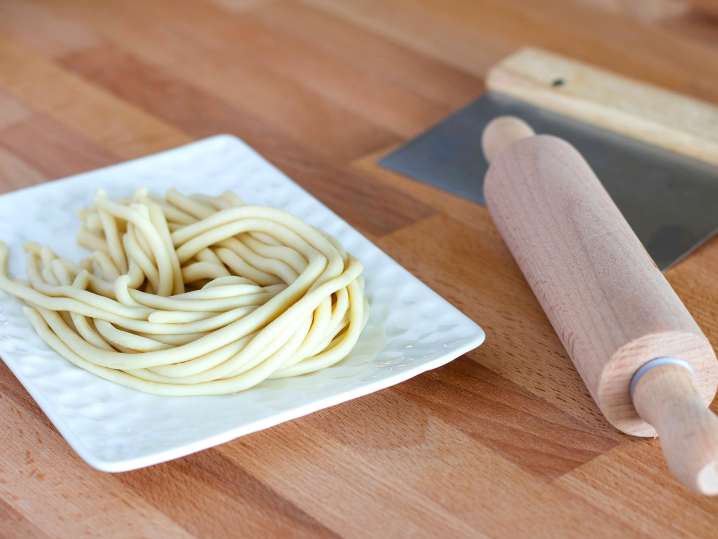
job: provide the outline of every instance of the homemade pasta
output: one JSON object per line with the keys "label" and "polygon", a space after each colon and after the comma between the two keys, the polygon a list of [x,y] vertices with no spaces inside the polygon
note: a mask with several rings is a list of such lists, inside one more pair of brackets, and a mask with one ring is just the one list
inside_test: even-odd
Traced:
{"label": "homemade pasta", "polygon": [[50,347],[73,364],[106,379],[134,389],[160,395],[202,395],[234,393],[254,386],[266,379],[295,376],[326,368],[344,359],[354,347],[367,320],[368,304],[363,291],[362,265],[329,236],[282,210],[244,204],[231,192],[215,197],[200,195],[185,196],[172,189],[161,199],[141,189],[130,200],[112,201],[100,190],[92,207],[80,211],[81,227],[76,240],[92,254],[78,264],[59,257],[49,248],[27,243],[27,282],[8,277],[8,247],[0,241],[0,289],[24,301],[24,312],[38,334]]}

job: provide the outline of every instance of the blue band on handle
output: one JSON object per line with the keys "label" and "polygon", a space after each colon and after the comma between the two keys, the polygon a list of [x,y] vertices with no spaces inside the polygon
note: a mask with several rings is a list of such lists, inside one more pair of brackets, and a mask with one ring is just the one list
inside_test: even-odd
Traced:
{"label": "blue band on handle", "polygon": [[653,368],[666,365],[677,365],[685,368],[691,372],[691,374],[696,374],[690,363],[682,359],[671,357],[660,357],[649,361],[639,368],[635,373],[630,381],[629,390],[631,397],[637,384],[644,375]]}

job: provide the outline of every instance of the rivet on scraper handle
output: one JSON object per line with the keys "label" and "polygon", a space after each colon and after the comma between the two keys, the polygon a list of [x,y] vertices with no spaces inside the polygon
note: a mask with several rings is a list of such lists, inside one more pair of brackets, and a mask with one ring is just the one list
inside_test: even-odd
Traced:
{"label": "rivet on scraper handle", "polygon": [[552,136],[536,135],[521,119],[502,117],[490,122],[483,134],[483,149],[491,164],[485,179],[485,193],[490,214],[601,411],[616,428],[635,436],[660,436],[664,455],[673,474],[692,490],[705,494],[718,494],[718,418],[707,409],[718,387],[718,363],[712,347],[673,289],[656,266],[585,160],[568,142]]}

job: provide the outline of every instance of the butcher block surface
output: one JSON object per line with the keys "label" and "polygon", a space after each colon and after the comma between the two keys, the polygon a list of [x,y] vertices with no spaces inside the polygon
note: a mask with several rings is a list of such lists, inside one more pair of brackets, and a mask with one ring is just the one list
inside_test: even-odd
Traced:
{"label": "butcher block surface", "polygon": [[[718,535],[718,498],[700,498],[681,487],[667,472],[657,440],[631,438],[615,431],[600,415],[484,208],[379,168],[376,159],[481,94],[488,67],[522,46],[537,46],[710,102],[718,103],[718,19],[699,3],[657,1],[646,16],[640,5],[602,0],[546,0],[539,2],[472,0],[151,0],[140,2],[77,0],[1,0],[0,5],[0,191],[5,192],[174,147],[216,133],[231,133],[242,138],[485,329],[486,344],[446,366],[392,388],[175,461],[133,472],[112,475],[92,470],[71,450],[12,374],[0,363],[0,537],[441,537],[676,537],[709,538]],[[666,274],[714,346],[718,341],[718,239],[713,239]]]}

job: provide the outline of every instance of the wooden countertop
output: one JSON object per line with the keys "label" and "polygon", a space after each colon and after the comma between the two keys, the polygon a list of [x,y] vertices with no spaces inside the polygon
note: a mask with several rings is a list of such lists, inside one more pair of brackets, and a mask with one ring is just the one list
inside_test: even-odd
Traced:
{"label": "wooden countertop", "polygon": [[[75,455],[8,370],[0,365],[0,528],[1,537],[181,537],[296,536],[397,537],[401,536],[540,537],[715,537],[718,532],[718,499],[699,498],[686,491],[669,477],[656,441],[626,438],[610,428],[600,416],[483,208],[378,169],[376,157],[482,93],[486,68],[522,45],[540,46],[706,100],[718,102],[718,22],[676,0],[657,2],[671,9],[642,15],[636,4],[596,0],[495,1],[483,0],[373,0],[349,1],[195,0],[97,3],[91,0],[3,0],[0,4],[0,190],[4,191],[155,152],[212,134],[227,132],[242,137],[488,331],[487,344],[445,367],[395,387],[177,461],[134,472],[112,475],[93,471]],[[718,238],[669,273],[670,280],[714,344],[718,344]]]}

